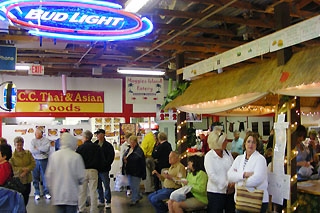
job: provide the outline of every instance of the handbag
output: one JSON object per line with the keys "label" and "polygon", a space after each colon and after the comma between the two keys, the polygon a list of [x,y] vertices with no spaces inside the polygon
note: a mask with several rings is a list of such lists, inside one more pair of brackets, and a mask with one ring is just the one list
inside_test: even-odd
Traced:
{"label": "handbag", "polygon": [[243,186],[236,186],[237,191],[236,198],[236,209],[241,211],[254,212],[260,212],[261,210],[263,197],[264,191],[255,189],[254,191],[249,191],[246,187],[246,179]]}
{"label": "handbag", "polygon": [[25,185],[21,183],[20,179],[17,177],[11,177],[11,178],[7,180],[3,186],[4,188],[8,188],[9,189],[14,190],[22,194],[25,190]]}
{"label": "handbag", "polygon": [[170,194],[170,200],[173,200],[179,202],[186,200],[186,195],[191,191],[192,187],[192,186],[191,186],[188,185],[184,186],[174,191]]}

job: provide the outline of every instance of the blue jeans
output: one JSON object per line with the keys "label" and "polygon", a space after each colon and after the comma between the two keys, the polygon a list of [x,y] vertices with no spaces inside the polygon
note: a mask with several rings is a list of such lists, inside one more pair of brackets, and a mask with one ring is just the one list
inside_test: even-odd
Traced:
{"label": "blue jeans", "polygon": [[[100,203],[104,203],[104,198],[106,199],[106,203],[111,203],[111,196],[110,183],[109,172],[103,172],[98,174],[98,185],[97,189],[98,193],[98,198],[100,202]],[[103,182],[105,190],[105,192],[103,196],[103,191],[102,182]]]}
{"label": "blue jeans", "polygon": [[56,205],[56,213],[76,213],[77,211],[77,206],[75,205],[76,206],[70,205]]}
{"label": "blue jeans", "polygon": [[153,206],[155,209],[157,213],[164,213],[168,212],[168,208],[166,204],[162,201],[168,199],[169,199],[171,194],[175,189],[164,188],[152,193],[148,196],[148,198],[150,202]]}
{"label": "blue jeans", "polygon": [[141,179],[140,177],[136,177],[134,176],[128,175],[128,179],[129,185],[132,191],[132,194],[131,201],[135,202],[141,199],[140,192],[140,185]]}
{"label": "blue jeans", "polygon": [[33,179],[33,185],[35,189],[35,195],[40,195],[39,183],[40,181],[40,175],[41,175],[43,183],[43,191],[44,195],[49,193],[46,183],[45,178],[45,173],[48,161],[48,159],[37,160],[36,158],[36,166],[34,170],[32,171]]}

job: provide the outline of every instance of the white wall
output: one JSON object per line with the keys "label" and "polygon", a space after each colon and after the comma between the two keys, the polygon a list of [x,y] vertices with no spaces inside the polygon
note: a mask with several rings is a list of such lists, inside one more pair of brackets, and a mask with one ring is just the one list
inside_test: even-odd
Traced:
{"label": "white wall", "polygon": [[[225,129],[227,133],[227,138],[231,140],[234,138],[233,133],[234,132],[230,132],[229,129],[230,122],[233,122],[234,124],[234,131],[239,129],[240,122],[245,122],[244,124],[245,130],[240,132],[240,137],[243,138],[245,137],[246,132],[247,128],[253,129],[252,128],[252,122],[258,122],[258,126],[259,134],[260,135],[263,137],[263,140],[267,140],[268,138],[268,136],[263,136],[263,122],[265,122],[269,121],[270,123],[270,130],[273,126],[273,117],[230,117],[220,117],[220,122],[223,122],[224,124]],[[227,118],[228,123],[227,121],[227,125],[225,121],[226,119]],[[248,118],[248,122],[247,124],[247,120]]]}
{"label": "white wall", "polygon": [[159,130],[160,132],[164,132],[166,133],[168,137],[168,141],[171,145],[173,150],[177,149],[176,148],[175,140],[176,142],[175,133],[175,123],[173,122],[163,122],[159,123]]}
{"label": "white wall", "polygon": [[308,115],[302,115],[301,118],[301,123],[302,125],[311,126],[309,125],[316,126],[320,126],[320,115],[316,115],[310,116],[312,115],[306,116]]}
{"label": "white wall", "polygon": [[[104,113],[122,113],[122,79],[91,78],[81,78],[67,77],[67,90],[72,90],[95,91],[104,91]],[[62,90],[62,82],[61,77],[37,76],[20,76],[0,75],[1,82],[8,81],[12,81],[17,87],[17,89],[23,89],[46,90]]]}

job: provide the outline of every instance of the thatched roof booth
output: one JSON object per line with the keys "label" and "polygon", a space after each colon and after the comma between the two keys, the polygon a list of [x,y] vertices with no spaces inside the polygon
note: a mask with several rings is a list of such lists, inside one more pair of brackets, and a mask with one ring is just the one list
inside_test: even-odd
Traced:
{"label": "thatched roof booth", "polygon": [[293,55],[289,62],[283,66],[277,66],[277,61],[276,59],[248,66],[208,77],[195,80],[183,94],[175,99],[166,106],[166,108],[176,108],[183,111],[197,113],[216,113],[229,110],[252,103],[271,94],[279,94],[295,96],[310,97],[320,97],[320,47],[316,47],[301,51]]}

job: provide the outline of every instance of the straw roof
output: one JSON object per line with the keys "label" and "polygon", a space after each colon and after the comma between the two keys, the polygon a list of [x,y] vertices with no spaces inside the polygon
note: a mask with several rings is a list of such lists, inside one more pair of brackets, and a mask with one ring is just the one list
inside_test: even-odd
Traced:
{"label": "straw roof", "polygon": [[[315,47],[304,50],[294,54],[286,65],[277,67],[277,59],[246,66],[242,68],[232,70],[224,73],[201,79],[195,80],[183,94],[175,99],[166,106],[166,109],[209,101],[215,100],[219,100],[249,93],[272,93],[280,89],[297,86],[304,84],[310,84],[314,82],[320,82],[320,47]],[[288,78],[283,78],[288,74]]]}

